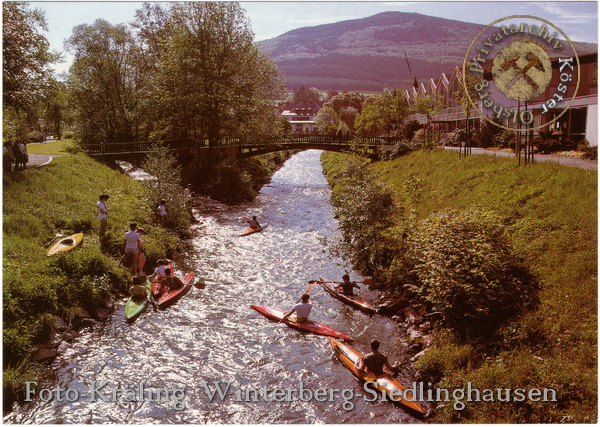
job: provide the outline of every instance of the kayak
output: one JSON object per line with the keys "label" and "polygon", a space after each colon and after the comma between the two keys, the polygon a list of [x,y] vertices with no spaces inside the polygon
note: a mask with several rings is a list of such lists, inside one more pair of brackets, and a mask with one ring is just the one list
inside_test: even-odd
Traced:
{"label": "kayak", "polygon": [[[161,291],[162,287],[161,284],[162,278],[158,274],[154,274],[152,277],[152,283],[151,287],[152,295],[155,299],[159,298],[162,292]],[[168,268],[173,272],[174,272],[173,267],[170,263],[165,267]]]}
{"label": "kayak", "polygon": [[360,297],[356,296],[349,296],[345,295],[336,288],[341,283],[337,282],[326,281],[320,277],[320,281],[324,289],[333,296],[339,300],[351,306],[367,313],[372,314],[376,313],[376,308],[372,304]]}
{"label": "kayak", "polygon": [[[348,341],[353,341],[352,338],[330,327],[311,320],[299,323],[292,322],[286,319],[282,322],[292,328],[298,330],[341,339]],[[275,308],[253,305],[250,307],[272,320],[281,321],[286,311]]]}
{"label": "kayak", "polygon": [[47,252],[47,256],[50,256],[60,252],[64,252],[72,250],[76,247],[82,242],[83,238],[83,233],[78,233],[69,236],[60,240],[54,244],[49,248]]}
{"label": "kayak", "polygon": [[143,298],[139,297],[134,299],[131,295],[126,302],[125,311],[125,319],[128,321],[132,321],[136,319],[141,313],[143,313],[150,302],[151,294],[151,282],[148,278],[145,285],[147,292],[147,296]]}
{"label": "kayak", "polygon": [[[413,396],[411,392],[406,393],[407,400],[403,397],[407,389],[395,378],[391,374],[385,373],[378,377],[369,372],[362,374],[359,373],[355,366],[356,362],[364,355],[358,351],[339,341],[330,338],[329,340],[332,347],[338,358],[344,365],[355,377],[364,382],[375,382],[374,387],[379,391],[384,392],[386,397],[390,400],[397,402],[414,411],[421,414],[425,414],[426,412],[422,405],[415,400],[413,402]],[[400,396],[400,390],[402,393]]]}
{"label": "kayak", "polygon": [[191,288],[191,283],[194,277],[194,272],[189,272],[183,277],[182,281],[185,285],[181,288],[176,290],[170,290],[162,293],[156,305],[160,308],[164,308],[173,303],[186,294]]}
{"label": "kayak", "polygon": [[267,223],[266,225],[262,227],[257,229],[249,228],[243,233],[238,236],[240,237],[247,236],[252,234],[262,232],[269,224]]}

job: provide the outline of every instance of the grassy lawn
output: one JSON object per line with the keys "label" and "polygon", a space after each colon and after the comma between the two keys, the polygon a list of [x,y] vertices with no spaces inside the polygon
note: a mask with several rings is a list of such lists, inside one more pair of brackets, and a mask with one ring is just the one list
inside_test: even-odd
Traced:
{"label": "grassy lawn", "polygon": [[[450,403],[437,410],[433,422],[518,423],[597,422],[597,249],[598,193],[596,172],[545,162],[518,168],[515,159],[478,155],[460,159],[457,152],[418,151],[399,159],[374,163],[370,166],[378,172],[391,189],[395,204],[411,214],[418,223],[445,209],[464,211],[474,210],[491,212],[501,217],[506,236],[512,247],[540,283],[539,306],[504,325],[486,344],[461,342],[446,331],[438,330],[434,335],[434,343],[416,365],[422,373],[435,373],[437,385],[449,389],[466,389],[469,382],[477,389],[520,388],[550,388],[557,391],[558,402],[467,402],[467,409],[458,412]],[[343,167],[344,160],[341,156],[334,167]],[[401,227],[403,218],[398,217],[397,222]]]}
{"label": "grassy lawn", "polygon": [[39,143],[31,143],[27,145],[28,152],[29,154],[50,155],[67,155],[72,154],[72,150],[75,146],[74,141],[70,139],[65,139],[63,140],[56,140],[51,142]]}

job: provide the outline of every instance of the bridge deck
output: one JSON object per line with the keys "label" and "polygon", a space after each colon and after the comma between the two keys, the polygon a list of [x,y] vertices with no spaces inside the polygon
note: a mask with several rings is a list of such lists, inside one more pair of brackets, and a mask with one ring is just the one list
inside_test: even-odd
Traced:
{"label": "bridge deck", "polygon": [[[366,149],[373,149],[393,145],[400,142],[401,138],[381,137],[356,137],[329,135],[318,135],[295,134],[284,137],[273,138],[262,143],[250,142],[235,138],[224,138],[211,148],[237,148],[240,155],[246,157],[250,155],[257,155],[256,151],[263,153],[291,149],[307,149],[311,148],[324,149],[331,149],[337,151],[361,148]],[[96,156],[134,154],[143,154],[149,151],[154,141],[138,141],[136,142],[126,142],[95,144],[87,144],[85,147],[89,155]],[[177,140],[175,141],[165,141],[164,144],[175,150],[204,149],[210,148],[208,140]]]}

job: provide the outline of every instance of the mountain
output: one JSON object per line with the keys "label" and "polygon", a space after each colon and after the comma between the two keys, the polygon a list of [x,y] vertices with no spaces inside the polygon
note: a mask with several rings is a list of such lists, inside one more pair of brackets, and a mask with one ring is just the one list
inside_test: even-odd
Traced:
{"label": "mountain", "polygon": [[[321,90],[376,91],[394,87],[411,88],[415,75],[420,83],[432,78],[437,80],[443,72],[450,73],[454,67],[462,65],[465,54],[472,39],[486,26],[476,24],[428,16],[416,13],[385,12],[370,17],[293,30],[275,38],[259,42],[260,46],[269,52],[282,72],[288,89],[292,90],[302,87],[315,87]],[[587,43],[576,43],[578,53],[597,52],[597,45]]]}

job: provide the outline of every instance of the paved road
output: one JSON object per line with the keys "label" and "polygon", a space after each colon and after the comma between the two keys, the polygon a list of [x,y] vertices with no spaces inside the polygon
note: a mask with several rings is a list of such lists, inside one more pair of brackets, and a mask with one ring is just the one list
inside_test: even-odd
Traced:
{"label": "paved road", "polygon": [[52,161],[52,156],[46,155],[33,154],[29,154],[29,158],[26,167],[29,168],[44,166]]}
{"label": "paved road", "polygon": [[[597,160],[590,160],[574,159],[565,157],[539,154],[535,154],[534,159],[535,162],[555,162],[564,165],[576,167],[589,170],[598,170],[598,164]],[[480,148],[472,148],[472,154],[485,154],[503,157],[516,157],[515,153],[503,151],[491,150]],[[458,147],[445,147],[445,149],[452,150],[458,150]]]}

